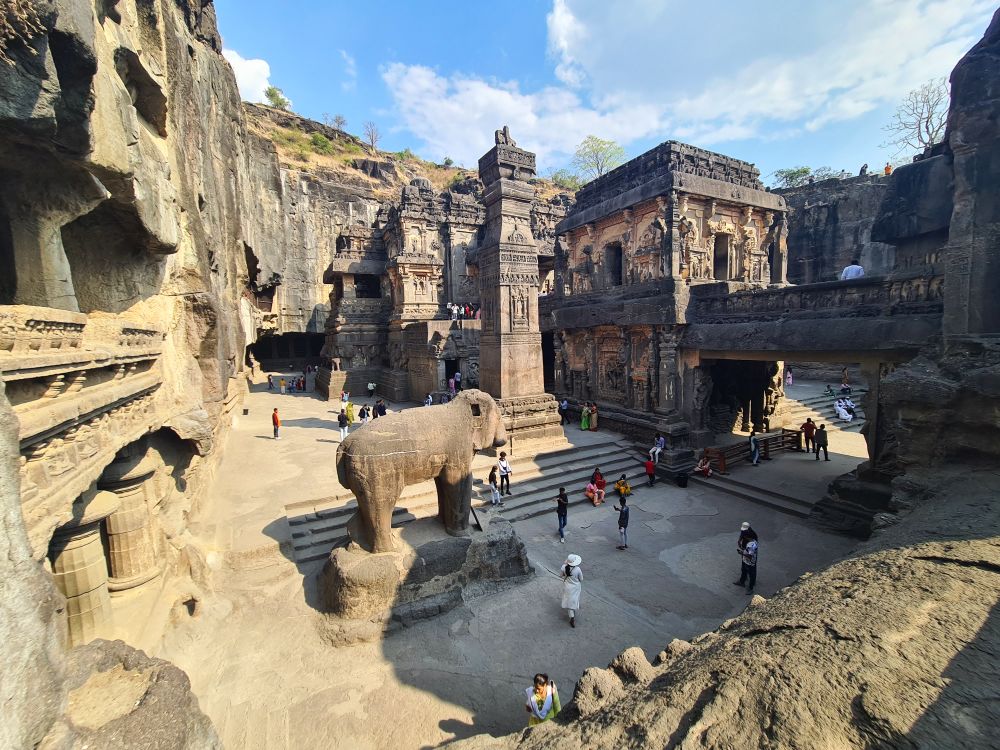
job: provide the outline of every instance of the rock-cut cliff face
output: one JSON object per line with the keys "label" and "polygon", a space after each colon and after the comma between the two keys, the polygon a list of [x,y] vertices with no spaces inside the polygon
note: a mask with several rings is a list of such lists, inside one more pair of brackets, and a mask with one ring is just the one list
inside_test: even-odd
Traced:
{"label": "rock-cut cliff face", "polygon": [[885,274],[892,269],[894,258],[892,245],[871,240],[872,227],[888,183],[887,177],[871,174],[866,176],[843,179],[831,179],[799,187],[776,191],[785,198],[790,209],[788,244],[789,252],[788,279],[793,283],[800,284],[836,280],[843,268],[858,257],[869,275]]}

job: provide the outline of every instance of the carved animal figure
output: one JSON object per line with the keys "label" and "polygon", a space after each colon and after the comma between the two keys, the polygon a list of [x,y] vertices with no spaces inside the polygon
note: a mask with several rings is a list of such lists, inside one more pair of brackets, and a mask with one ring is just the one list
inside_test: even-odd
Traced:
{"label": "carved animal figure", "polygon": [[471,462],[476,451],[505,445],[507,438],[499,408],[491,396],[479,390],[466,390],[448,404],[409,410],[377,419],[347,437],[337,450],[337,472],[340,483],[352,491],[358,501],[358,511],[348,524],[350,536],[364,548],[375,553],[393,551],[390,518],[405,486],[433,479],[437,488],[439,516],[449,534],[460,537],[468,534],[472,487]]}

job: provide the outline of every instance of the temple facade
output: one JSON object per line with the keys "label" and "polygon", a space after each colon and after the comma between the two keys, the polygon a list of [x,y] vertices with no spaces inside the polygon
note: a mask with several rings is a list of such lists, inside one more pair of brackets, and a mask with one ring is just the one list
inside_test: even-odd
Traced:
{"label": "temple facade", "polygon": [[693,448],[710,443],[714,434],[736,427],[764,429],[777,411],[782,389],[777,361],[731,361],[683,344],[691,304],[702,295],[785,286],[787,282],[786,207],[782,197],[764,190],[754,165],[670,140],[586,185],[577,195],[575,205],[557,227],[555,292],[542,300],[542,325],[547,387],[559,398],[597,403],[602,423],[646,440],[656,430],[668,437],[667,462],[681,467],[691,461]]}

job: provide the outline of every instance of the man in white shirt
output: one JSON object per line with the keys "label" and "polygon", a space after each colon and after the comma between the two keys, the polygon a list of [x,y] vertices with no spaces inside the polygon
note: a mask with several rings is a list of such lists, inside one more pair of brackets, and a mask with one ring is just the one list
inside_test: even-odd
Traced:
{"label": "man in white shirt", "polygon": [[855,258],[851,263],[843,269],[839,280],[847,280],[864,277],[865,273],[864,269],[860,264],[859,259]]}
{"label": "man in white shirt", "polygon": [[500,477],[500,492],[502,496],[506,488],[506,495],[511,496],[510,485],[510,476],[512,473],[511,467],[508,461],[506,452],[500,452],[498,464]]}

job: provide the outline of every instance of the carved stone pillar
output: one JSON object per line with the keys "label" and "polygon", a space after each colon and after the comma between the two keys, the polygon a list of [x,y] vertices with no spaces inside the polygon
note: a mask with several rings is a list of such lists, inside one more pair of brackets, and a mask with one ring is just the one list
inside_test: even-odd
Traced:
{"label": "carved stone pillar", "polygon": [[658,408],[657,413],[668,414],[678,410],[678,390],[677,385],[679,368],[678,351],[679,336],[670,328],[665,328],[659,332]]}
{"label": "carved stone pillar", "polygon": [[66,605],[69,639],[72,646],[86,643],[98,637],[111,635],[113,620],[108,583],[107,563],[101,537],[101,521],[116,510],[120,503],[118,496],[109,492],[97,492],[78,517],[57,529],[50,544],[49,556],[56,585],[66,598]]}
{"label": "carved stone pillar", "polygon": [[147,501],[147,482],[154,475],[157,465],[153,454],[143,451],[133,455],[121,456],[105,469],[98,484],[101,489],[111,492],[120,499],[120,507],[107,518],[108,557],[110,572],[109,589],[114,592],[135,588],[156,578],[163,571],[157,559]]}

